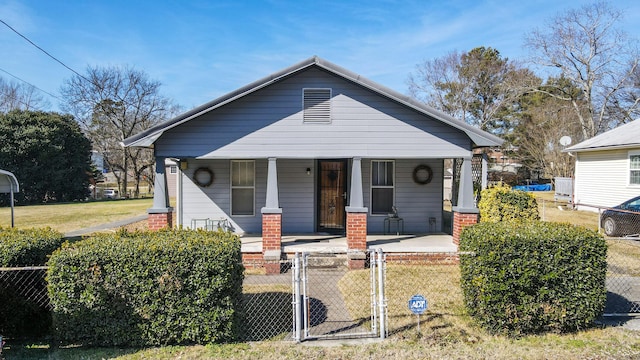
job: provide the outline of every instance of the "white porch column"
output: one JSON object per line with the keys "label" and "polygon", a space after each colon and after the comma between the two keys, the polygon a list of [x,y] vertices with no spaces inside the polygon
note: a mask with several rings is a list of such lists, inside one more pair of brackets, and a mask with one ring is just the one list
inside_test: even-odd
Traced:
{"label": "white porch column", "polygon": [[482,153],[482,166],[481,183],[482,181],[481,189],[483,190],[487,188],[488,186],[488,157],[486,153]]}
{"label": "white porch column", "polygon": [[267,274],[279,274],[281,270],[280,264],[281,254],[282,220],[282,210],[279,206],[278,184],[277,173],[276,158],[268,158],[267,183],[265,206],[261,209],[262,217],[262,248],[264,263],[264,267]]}
{"label": "white porch column", "polygon": [[472,225],[478,222],[478,217],[479,211],[474,202],[472,167],[472,158],[464,158],[461,170],[459,185],[458,200],[457,206],[453,207],[453,233],[452,235],[454,244],[459,244],[460,236],[463,228],[467,226]]}
{"label": "white porch column", "polygon": [[168,192],[167,181],[166,174],[165,157],[156,157],[155,164],[154,196],[152,209],[166,209],[170,207]]}
{"label": "white porch column", "polygon": [[472,158],[464,158],[461,170],[459,185],[457,208],[460,210],[470,210],[477,209],[474,203],[473,185],[472,168]]}
{"label": "white porch column", "polygon": [[352,161],[352,165],[350,191],[349,206],[345,207],[347,218],[346,225],[348,266],[352,269],[364,268],[366,259],[366,254],[367,218],[368,208],[364,207],[363,198],[363,186],[361,164],[361,157],[354,157]]}
{"label": "white porch column", "polygon": [[167,184],[165,164],[165,157],[156,156],[155,165],[154,195],[152,208],[148,209],[148,225],[150,230],[156,230],[167,227],[172,228],[173,209],[170,205]]}
{"label": "white porch column", "polygon": [[269,158],[268,161],[267,184],[267,188],[265,205],[262,209],[262,213],[272,213],[277,212],[281,213],[282,211],[279,206],[278,181],[277,175],[277,171],[276,158]]}
{"label": "white porch column", "polygon": [[361,162],[361,158],[357,157],[352,160],[351,182],[350,187],[350,192],[349,205],[346,210],[349,212],[368,212],[367,208],[364,208],[363,199],[363,188],[362,177]]}

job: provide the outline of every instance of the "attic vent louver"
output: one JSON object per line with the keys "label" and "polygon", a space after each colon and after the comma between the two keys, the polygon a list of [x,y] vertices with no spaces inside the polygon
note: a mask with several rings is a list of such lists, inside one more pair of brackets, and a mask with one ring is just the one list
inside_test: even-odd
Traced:
{"label": "attic vent louver", "polygon": [[331,123],[331,89],[325,88],[307,88],[303,90],[303,119],[304,123]]}

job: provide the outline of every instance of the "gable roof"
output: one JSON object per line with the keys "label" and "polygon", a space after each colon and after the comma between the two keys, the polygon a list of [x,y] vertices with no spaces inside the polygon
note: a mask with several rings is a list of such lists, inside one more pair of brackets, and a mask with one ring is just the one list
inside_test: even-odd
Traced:
{"label": "gable roof", "polygon": [[312,67],[317,67],[370,90],[378,94],[440,121],[464,132],[477,147],[498,146],[502,144],[504,140],[494,135],[479,129],[430,107],[408,96],[399,93],[325,60],[314,56],[238,89],[148,129],[124,140],[123,145],[129,147],[151,147],[156,140],[166,131],[206,113],[254,92],[291,76]]}
{"label": "gable roof", "polygon": [[640,147],[640,120],[637,119],[628,123],[591,138],[565,149],[564,152],[578,152],[628,148],[635,148]]}

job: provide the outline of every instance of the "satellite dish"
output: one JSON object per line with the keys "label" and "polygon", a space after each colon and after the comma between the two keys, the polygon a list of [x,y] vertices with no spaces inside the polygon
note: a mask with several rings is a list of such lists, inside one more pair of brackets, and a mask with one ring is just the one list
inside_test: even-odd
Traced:
{"label": "satellite dish", "polygon": [[572,142],[572,141],[571,137],[567,136],[562,136],[559,141],[560,144],[565,147],[571,144]]}

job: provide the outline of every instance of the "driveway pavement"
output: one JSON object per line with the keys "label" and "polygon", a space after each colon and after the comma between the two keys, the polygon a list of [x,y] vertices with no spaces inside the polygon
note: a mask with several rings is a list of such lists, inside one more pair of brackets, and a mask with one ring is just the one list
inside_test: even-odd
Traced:
{"label": "driveway pavement", "polygon": [[124,226],[147,219],[148,215],[144,214],[139,216],[125,219],[103,224],[97,225],[90,227],[82,229],[71,231],[65,234],[65,237],[76,237],[90,234],[95,232],[116,229],[120,227]]}

